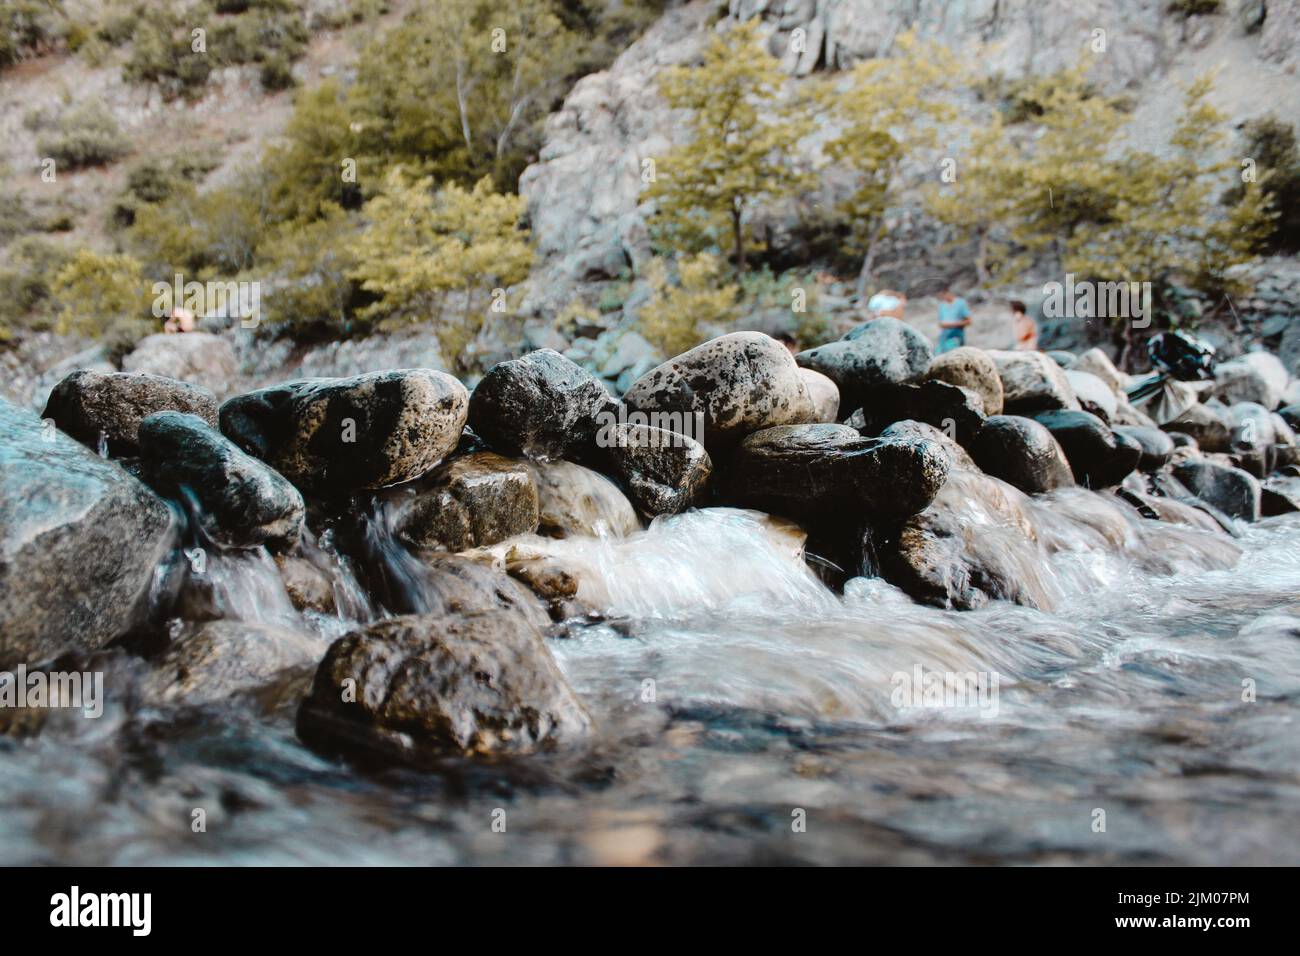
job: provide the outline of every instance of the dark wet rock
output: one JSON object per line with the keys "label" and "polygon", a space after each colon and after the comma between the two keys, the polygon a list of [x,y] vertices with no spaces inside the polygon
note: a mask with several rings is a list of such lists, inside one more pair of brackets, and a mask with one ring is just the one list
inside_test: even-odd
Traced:
{"label": "dark wet rock", "polygon": [[339,639],[330,647],[298,716],[298,734],[309,746],[327,753],[416,762],[446,754],[485,755],[522,754],[579,741],[590,731],[590,718],[553,659],[539,630],[516,614],[479,614],[408,616],[381,621]]}
{"label": "dark wet rock", "polygon": [[1186,502],[1137,491],[1121,490],[1116,493],[1124,500],[1138,509],[1143,516],[1152,519],[1194,528],[1214,533],[1221,533],[1222,529],[1219,523],[1207,513]]}
{"label": "dark wet rock", "polygon": [[863,404],[871,393],[878,389],[915,382],[921,379],[929,368],[933,353],[928,341],[912,327],[894,318],[882,317],[859,325],[845,334],[841,340],[800,352],[796,358],[799,365],[819,372],[830,378],[839,388],[843,404],[850,408]]}
{"label": "dark wet rock", "polygon": [[[729,449],[750,433],[770,426],[811,422],[816,412],[795,360],[780,342],[760,332],[736,332],[708,341],[651,370],[636,381],[623,397],[630,408],[645,413],[674,413],[686,421],[699,412],[702,431],[692,433],[713,454]],[[673,427],[653,419],[648,424],[681,432],[685,426]]]}
{"label": "dark wet rock", "polygon": [[334,614],[336,610],[336,598],[331,577],[313,562],[301,556],[280,553],[275,555],[275,561],[286,592],[294,608],[300,611],[313,611],[325,614]]}
{"label": "dark wet rock", "polygon": [[443,552],[428,552],[421,555],[427,570],[418,607],[411,609],[414,613],[448,615],[476,613],[508,613],[517,614],[539,628],[547,626],[549,617],[544,606],[529,590],[481,557]]}
{"label": "dark wet rock", "polygon": [[1032,415],[1038,412],[1057,409],[1078,410],[1080,406],[1061,367],[1044,353],[1027,351],[991,351],[986,352],[996,364],[1003,388],[1003,410],[1006,414]]}
{"label": "dark wet rock", "polygon": [[1273,447],[1277,433],[1272,420],[1272,414],[1261,405],[1249,402],[1240,402],[1228,408],[1224,414],[1229,428],[1229,442],[1232,453],[1242,468],[1258,478],[1262,478],[1273,470],[1276,454]]}
{"label": "dark wet rock", "polygon": [[918,600],[945,608],[977,609],[998,598],[1033,607],[1051,609],[1051,592],[1039,574],[1046,573],[1046,555],[1038,542],[1036,530],[1026,508],[1025,496],[1010,485],[990,476],[954,470],[931,505],[905,522],[897,536],[882,547],[881,562],[885,577]]}
{"label": "dark wet rock", "polygon": [[241,548],[268,545],[290,547],[297,543],[303,528],[305,505],[301,494],[291,483],[261,461],[248,455],[198,416],[167,410],[147,417],[139,427],[142,475],[156,491],[180,501],[197,502],[199,526],[206,537],[222,547]]}
{"label": "dark wet rock", "polygon": [[1065,372],[1066,377],[1082,409],[1097,416],[1110,425],[1118,413],[1118,398],[1106,382],[1099,377],[1088,372],[1072,369]]}
{"label": "dark wet rock", "polygon": [[1167,432],[1181,432],[1195,438],[1197,447],[1204,451],[1228,451],[1231,446],[1230,428],[1226,418],[1217,408],[1198,402],[1160,426]]}
{"label": "dark wet rock", "polygon": [[1125,426],[1114,426],[1114,431],[1127,437],[1136,443],[1142,451],[1137,466],[1139,470],[1148,472],[1157,470],[1165,466],[1173,456],[1175,448],[1174,438],[1157,428],[1148,428]]}
{"label": "dark wet rock", "polygon": [[981,396],[973,390],[938,380],[930,380],[917,385],[904,385],[877,390],[862,408],[862,432],[868,435],[876,434],[885,427],[897,421],[909,420],[920,421],[936,427],[964,446],[971,442],[982,426],[985,418]]}
{"label": "dark wet rock", "polygon": [[971,445],[975,460],[984,472],[1005,481],[1027,494],[1037,494],[1074,485],[1073,473],[1063,451],[1048,429],[1035,420],[1018,416],[999,415],[988,418]]}
{"label": "dark wet rock", "polygon": [[1279,473],[1268,477],[1261,483],[1261,515],[1266,516],[1273,516],[1300,511],[1300,476]]}
{"label": "dark wet rock", "polygon": [[202,386],[221,396],[228,395],[238,376],[238,363],[231,342],[223,336],[196,331],[182,334],[157,333],[144,338],[121,360],[124,372],[137,372],[153,374]]}
{"label": "dark wet rock", "polygon": [[176,520],[165,502],[115,463],[105,461],[76,441],[22,409],[0,399],[0,599],[0,668],[9,663],[43,660],[72,649],[97,650],[137,623],[156,566],[170,549],[176,534]]}
{"label": "dark wet rock", "polygon": [[108,453],[114,456],[134,455],[138,449],[137,435],[140,423],[148,416],[156,412],[172,410],[196,415],[212,426],[217,424],[217,398],[211,391],[200,386],[147,373],[105,373],[82,369],[69,374],[53,388],[43,414],[44,418],[52,419],[60,429],[92,449],[99,450],[101,439],[106,443]]}
{"label": "dark wet rock", "polygon": [[463,385],[446,373],[425,369],[404,369],[337,379],[315,379],[287,383],[233,397],[219,407],[221,432],[250,454],[262,459],[303,490],[336,496],[360,489],[374,489],[415,479],[432,469],[457,445],[466,419],[468,396]]}
{"label": "dark wet rock", "polygon": [[552,349],[543,349],[494,366],[477,385],[470,399],[469,423],[475,432],[497,451],[546,461],[586,455],[595,440],[604,413],[614,414],[618,404],[595,376]]}
{"label": "dark wet rock", "polygon": [[589,468],[566,461],[534,462],[529,465],[539,494],[539,532],[555,537],[616,535],[625,536],[640,528],[640,524],[633,506],[624,493],[611,479]]}
{"label": "dark wet rock", "polygon": [[1116,485],[1130,472],[1136,468],[1141,457],[1141,447],[1132,439],[1114,432],[1097,416],[1081,411],[1059,410],[1037,414],[1034,418],[1049,430],[1060,446],[1071,466],[1076,482],[1094,489]]}
{"label": "dark wet rock", "polygon": [[193,626],[174,641],[157,661],[143,688],[146,701],[152,704],[177,704],[198,705],[216,702],[237,694],[254,690],[270,683],[287,670],[315,666],[325,653],[326,642],[308,634],[255,623],[231,620],[216,620]]}
{"label": "dark wet rock", "polygon": [[881,439],[917,439],[930,441],[938,445],[948,458],[952,467],[975,471],[980,469],[965,448],[944,432],[932,425],[922,422],[910,420],[904,420],[893,423],[881,431],[877,437]]}
{"label": "dark wet rock", "polygon": [[1259,482],[1246,471],[1202,458],[1185,461],[1174,466],[1173,474],[1191,493],[1231,517],[1251,521],[1258,520],[1261,510],[1261,491]]}
{"label": "dark wet rock", "polygon": [[986,351],[968,346],[961,346],[934,357],[926,374],[927,379],[937,380],[970,389],[980,395],[984,415],[1001,415],[1003,408],[1003,388],[996,364]]}
{"label": "dark wet rock", "polygon": [[1279,409],[1278,413],[1283,420],[1293,429],[1300,429],[1300,405],[1290,405]]}
{"label": "dark wet rock", "polygon": [[675,514],[692,506],[700,499],[713,470],[712,460],[702,444],[684,435],[642,425],[624,425],[615,428],[612,444],[604,452],[612,470],[626,489],[633,503],[645,515]]}
{"label": "dark wet rock", "polygon": [[840,406],[840,392],[834,381],[827,376],[811,368],[800,368],[799,373],[805,384],[813,409],[813,421],[820,423],[833,423],[838,421]]}
{"label": "dark wet rock", "polygon": [[509,459],[491,452],[477,452],[450,460],[421,482],[422,487],[398,500],[393,506],[394,526],[401,537],[417,548],[437,550],[460,551],[493,544],[513,536],[537,531],[539,519],[538,491],[527,462]]}
{"label": "dark wet rock", "polygon": [[949,473],[949,457],[932,442],[912,438],[866,439],[847,425],[811,424],[773,427],[751,435],[741,445],[728,467],[726,493],[737,503],[794,517],[805,515],[868,516],[878,518],[902,518],[920,511],[932,500]]}

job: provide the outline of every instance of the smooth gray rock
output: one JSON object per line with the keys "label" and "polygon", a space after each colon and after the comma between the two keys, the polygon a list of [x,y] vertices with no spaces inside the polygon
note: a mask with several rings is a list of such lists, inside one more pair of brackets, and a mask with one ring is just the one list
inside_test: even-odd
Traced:
{"label": "smooth gray rock", "polygon": [[97,650],[131,628],[138,620],[156,567],[173,546],[177,521],[163,500],[116,464],[102,459],[82,445],[18,407],[0,399],[0,561],[0,667],[17,662],[36,663],[70,650]]}
{"label": "smooth gray rock", "polygon": [[1030,415],[1043,411],[1059,409],[1078,410],[1080,406],[1062,368],[1044,353],[1027,351],[1006,351],[990,350],[988,354],[996,364],[1003,388],[1003,410],[1005,414]]}
{"label": "smooth gray rock", "polygon": [[1173,475],[1197,497],[1230,516],[1248,521],[1257,521],[1261,513],[1261,488],[1259,482],[1251,475],[1241,469],[1228,466],[1206,459],[1191,459],[1173,465]]}
{"label": "smooth gray rock", "polygon": [[229,394],[239,375],[238,363],[232,346],[226,337],[199,331],[180,334],[160,333],[144,337],[122,361],[123,371],[149,373],[202,386],[221,396]]}
{"label": "smooth gray rock", "polygon": [[649,426],[625,424],[617,427],[612,446],[604,450],[611,468],[639,510],[647,516],[678,513],[698,503],[713,470],[712,460],[702,444],[686,436]]}
{"label": "smooth gray rock", "polygon": [[834,381],[840,391],[843,404],[851,408],[861,405],[874,390],[919,381],[927,372],[933,356],[932,348],[924,336],[907,324],[895,318],[881,317],[856,326],[838,341],[801,352],[795,357],[799,365],[820,372]]}
{"label": "smooth gray rock", "polygon": [[641,528],[635,509],[625,494],[613,480],[590,468],[566,461],[530,462],[530,469],[538,489],[540,518],[539,532],[554,537],[583,536],[625,536]]}
{"label": "smooth gray rock", "polygon": [[934,357],[926,374],[926,379],[935,379],[970,389],[979,394],[982,400],[984,415],[1002,414],[1004,401],[1003,388],[996,363],[985,350],[962,345]]}
{"label": "smooth gray rock", "polygon": [[217,424],[217,398],[211,391],[201,386],[148,373],[106,373],[82,369],[71,373],[53,388],[42,417],[52,419],[60,429],[92,449],[99,450],[101,439],[106,443],[108,453],[116,457],[134,455],[138,450],[137,434],[141,421],[155,412],[173,410],[198,416],[213,427]]}
{"label": "smooth gray rock", "polygon": [[1060,446],[1071,466],[1077,483],[1096,489],[1117,485],[1136,468],[1141,457],[1141,447],[1132,439],[1114,432],[1099,417],[1083,411],[1056,410],[1035,415],[1035,420],[1046,427]]}
{"label": "smooth gray rock", "polygon": [[175,411],[165,411],[148,416],[140,425],[139,436],[142,476],[160,494],[182,501],[198,503],[198,524],[206,537],[222,547],[243,548],[271,545],[292,548],[302,535],[306,503],[297,488],[263,462],[246,454],[200,417]]}
{"label": "smooth gray rock", "polygon": [[813,406],[813,421],[819,423],[833,423],[838,421],[840,409],[840,392],[834,381],[811,368],[800,368],[799,373],[803,379]]}
{"label": "smooth gray rock", "polygon": [[1118,411],[1118,398],[1109,385],[1097,375],[1076,369],[1065,370],[1065,375],[1082,409],[1095,415],[1108,424],[1113,423]]}
{"label": "smooth gray rock", "polygon": [[233,397],[219,407],[220,430],[245,451],[267,462],[301,489],[319,495],[340,495],[409,481],[428,472],[456,447],[467,419],[468,395],[463,385],[446,373],[423,368],[370,373],[344,379],[317,379],[286,383]]}
{"label": "smooth gray rock", "polygon": [[453,458],[432,473],[421,488],[403,496],[393,506],[394,527],[403,539],[417,548],[456,551],[492,545],[513,536],[537,531],[539,521],[539,504],[536,484],[526,463],[484,451]]}
{"label": "smooth gray rock", "polygon": [[1161,425],[1162,430],[1172,433],[1177,432],[1185,434],[1196,440],[1198,447],[1207,452],[1216,453],[1229,451],[1231,446],[1230,437],[1230,430],[1226,417],[1214,408],[1197,402],[1186,409],[1173,419]]}
{"label": "smooth gray rock", "polygon": [[986,473],[1007,482],[1026,494],[1038,494],[1075,485],[1073,472],[1059,444],[1046,427],[1035,420],[1018,416],[1001,415],[988,418],[973,442],[972,451],[978,466]]}
{"label": "smooth gray rock", "polygon": [[900,385],[875,391],[861,408],[861,430],[868,435],[876,434],[892,423],[907,420],[924,422],[939,429],[964,446],[970,443],[983,425],[985,418],[981,395],[974,390],[935,379],[912,385]]}
{"label": "smooth gray rock", "polygon": [[1164,467],[1174,455],[1175,445],[1172,437],[1160,429],[1117,425],[1112,429],[1118,434],[1122,434],[1136,443],[1142,451],[1137,466],[1142,472],[1152,472]]}

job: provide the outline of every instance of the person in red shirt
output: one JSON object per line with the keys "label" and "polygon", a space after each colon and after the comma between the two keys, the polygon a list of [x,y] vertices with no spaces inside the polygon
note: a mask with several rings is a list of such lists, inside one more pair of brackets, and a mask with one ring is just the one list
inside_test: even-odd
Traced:
{"label": "person in red shirt", "polygon": [[1009,304],[1011,309],[1012,315],[1014,339],[1014,349],[1038,351],[1038,331],[1036,323],[1032,317],[1028,316],[1025,303],[1019,300],[1011,300]]}

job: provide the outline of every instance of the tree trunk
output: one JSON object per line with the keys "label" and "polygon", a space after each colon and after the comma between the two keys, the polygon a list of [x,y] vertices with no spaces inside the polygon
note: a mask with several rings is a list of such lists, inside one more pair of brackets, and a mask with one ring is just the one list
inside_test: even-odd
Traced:
{"label": "tree trunk", "polygon": [[856,290],[861,308],[865,308],[868,287],[874,278],[874,262],[878,246],[877,235],[874,231],[867,244],[857,282]]}
{"label": "tree trunk", "polygon": [[989,236],[987,229],[981,229],[979,235],[977,249],[976,264],[978,281],[983,288],[989,284],[989,277],[987,265]]}
{"label": "tree trunk", "polygon": [[746,267],[746,260],[742,229],[740,204],[734,201],[731,213],[733,233],[733,249],[738,274],[744,274]]}

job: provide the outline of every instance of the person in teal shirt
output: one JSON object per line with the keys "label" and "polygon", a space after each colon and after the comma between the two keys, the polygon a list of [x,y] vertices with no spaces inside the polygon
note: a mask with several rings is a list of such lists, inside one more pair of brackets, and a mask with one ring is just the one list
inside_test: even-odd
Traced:
{"label": "person in teal shirt", "polygon": [[936,355],[964,345],[966,328],[971,324],[971,312],[964,299],[955,295],[951,289],[944,289],[940,294],[939,318],[940,330],[937,346]]}

